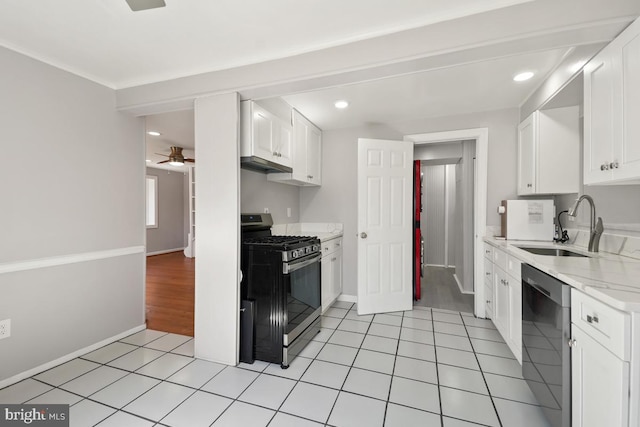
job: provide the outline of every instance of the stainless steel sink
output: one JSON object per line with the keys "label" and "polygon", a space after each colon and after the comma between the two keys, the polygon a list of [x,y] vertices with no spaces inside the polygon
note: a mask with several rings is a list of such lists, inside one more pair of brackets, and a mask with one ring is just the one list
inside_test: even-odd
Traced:
{"label": "stainless steel sink", "polygon": [[518,248],[537,255],[553,256],[574,257],[589,257],[579,253],[564,249],[556,248],[527,247],[518,246]]}

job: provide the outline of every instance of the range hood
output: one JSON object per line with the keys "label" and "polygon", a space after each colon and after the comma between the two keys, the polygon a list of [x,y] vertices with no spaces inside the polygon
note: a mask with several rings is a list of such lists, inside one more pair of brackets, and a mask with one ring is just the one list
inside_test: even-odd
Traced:
{"label": "range hood", "polygon": [[290,167],[281,165],[256,156],[249,156],[245,157],[240,157],[240,164],[241,168],[254,171],[268,174],[269,173],[292,173],[292,168]]}

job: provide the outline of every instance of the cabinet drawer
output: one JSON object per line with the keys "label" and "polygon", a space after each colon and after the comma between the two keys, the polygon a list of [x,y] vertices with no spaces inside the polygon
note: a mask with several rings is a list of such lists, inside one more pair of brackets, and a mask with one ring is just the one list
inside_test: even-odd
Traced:
{"label": "cabinet drawer", "polygon": [[626,361],[630,361],[630,350],[631,338],[630,334],[631,326],[631,319],[628,313],[621,312],[601,302],[574,289],[571,289],[571,317],[572,323],[578,326],[585,332],[610,351],[621,359]]}
{"label": "cabinet drawer", "polygon": [[493,292],[492,287],[490,287],[488,283],[485,280],[485,303],[486,317],[489,318],[493,318]]}
{"label": "cabinet drawer", "polygon": [[343,241],[342,237],[338,237],[330,240],[327,240],[321,243],[322,247],[322,255],[325,256],[334,252],[342,248],[342,241]]}
{"label": "cabinet drawer", "polygon": [[493,254],[493,258],[494,264],[498,267],[499,267],[505,271],[508,271],[508,256],[505,251],[504,253],[503,251],[498,249],[494,249]]}
{"label": "cabinet drawer", "polygon": [[521,281],[521,266],[522,262],[518,259],[511,256],[508,256],[507,265],[507,270],[508,274],[514,278],[519,282]]}
{"label": "cabinet drawer", "polygon": [[492,261],[493,261],[493,254],[494,248],[490,245],[486,243],[484,245],[484,256],[488,259]]}
{"label": "cabinet drawer", "polygon": [[485,280],[489,280],[491,283],[493,280],[493,264],[490,259],[485,259],[484,262]]}

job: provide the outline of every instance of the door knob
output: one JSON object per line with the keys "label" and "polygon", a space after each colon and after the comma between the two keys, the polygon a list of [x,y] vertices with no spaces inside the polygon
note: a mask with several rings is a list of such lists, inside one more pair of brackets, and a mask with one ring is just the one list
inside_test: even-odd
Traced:
{"label": "door knob", "polygon": [[361,231],[360,236],[362,239],[366,239],[368,237],[366,232],[362,232]]}

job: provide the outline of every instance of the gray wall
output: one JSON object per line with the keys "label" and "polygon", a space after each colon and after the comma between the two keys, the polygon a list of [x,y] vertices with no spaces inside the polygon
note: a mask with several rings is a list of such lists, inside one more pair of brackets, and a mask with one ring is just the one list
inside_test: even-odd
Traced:
{"label": "gray wall", "polygon": [[400,123],[392,127],[372,125],[357,128],[323,131],[323,185],[319,188],[300,188],[300,222],[340,222],[344,224],[343,256],[344,264],[343,273],[344,281],[343,294],[357,296],[357,243],[356,239],[357,225],[357,138],[402,139],[403,135],[485,127],[489,129],[487,225],[497,225],[501,224],[496,209],[501,200],[507,198],[516,198],[516,129],[519,122],[519,110],[515,108],[503,110],[446,117],[416,120]]}
{"label": "gray wall", "polygon": [[[12,337],[0,341],[0,382],[24,372],[144,324],[144,147],[143,122],[115,111],[115,91],[6,49],[0,47],[0,125],[3,147],[17,162],[5,162],[0,173],[0,180],[3,184],[0,223],[4,224],[0,256],[5,273],[0,273],[0,319],[12,318]],[[89,252],[98,252],[100,259],[89,261],[63,259],[62,265],[39,268],[21,262],[71,255],[84,255]],[[128,249],[118,257],[100,251]]]}
{"label": "gray wall", "polygon": [[184,248],[186,239],[185,231],[185,200],[188,204],[188,193],[186,199],[184,194],[185,186],[185,174],[181,172],[172,172],[167,170],[151,168],[147,167],[146,172],[147,175],[158,177],[158,228],[146,228],[146,249],[147,253],[151,253]]}
{"label": "gray wall", "polygon": [[[272,215],[274,224],[293,223],[299,222],[300,216],[300,192],[299,187],[275,182],[267,181],[267,175],[257,172],[241,169],[241,213],[262,213],[266,207]],[[291,208],[291,217],[287,217],[287,207]],[[322,221],[329,222],[334,222],[327,219]],[[323,169],[328,166],[323,165]]]}

